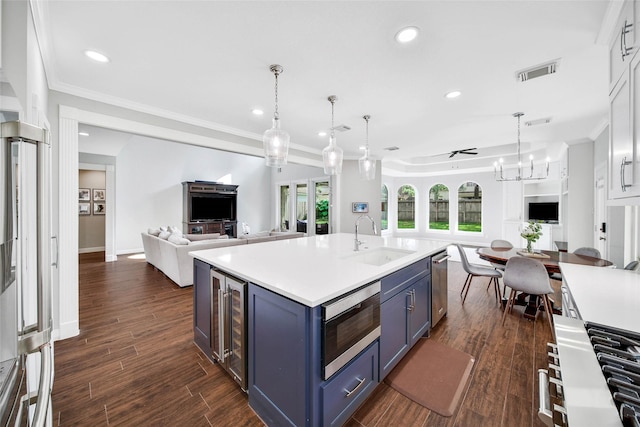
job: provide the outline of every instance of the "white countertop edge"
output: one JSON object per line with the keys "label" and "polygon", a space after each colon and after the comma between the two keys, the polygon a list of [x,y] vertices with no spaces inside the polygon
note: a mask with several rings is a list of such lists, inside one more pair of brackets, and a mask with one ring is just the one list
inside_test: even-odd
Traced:
{"label": "white countertop edge", "polygon": [[587,333],[581,320],[553,315],[556,330],[559,358],[563,381],[571,385],[564,388],[564,404],[571,424],[583,426],[590,425],[618,427],[622,426],[616,407],[603,375]]}

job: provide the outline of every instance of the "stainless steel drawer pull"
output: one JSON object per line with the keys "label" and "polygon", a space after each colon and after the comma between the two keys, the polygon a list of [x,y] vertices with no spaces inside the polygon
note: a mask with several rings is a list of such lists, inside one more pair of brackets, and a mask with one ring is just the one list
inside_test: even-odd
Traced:
{"label": "stainless steel drawer pull", "polygon": [[358,379],[358,384],[350,391],[346,389],[343,390],[346,392],[346,396],[344,397],[349,397],[355,393],[363,384],[365,382],[366,378],[362,378],[362,379],[356,377],[357,381]]}

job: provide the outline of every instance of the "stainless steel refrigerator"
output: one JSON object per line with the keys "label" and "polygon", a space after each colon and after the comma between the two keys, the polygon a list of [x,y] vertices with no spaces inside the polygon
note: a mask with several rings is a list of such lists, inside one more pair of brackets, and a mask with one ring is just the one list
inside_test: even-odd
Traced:
{"label": "stainless steel refrigerator", "polygon": [[51,339],[51,247],[52,241],[50,233],[50,149],[47,131],[19,121],[0,123],[0,426],[15,425],[42,426],[51,422],[51,391],[53,383],[53,355]]}

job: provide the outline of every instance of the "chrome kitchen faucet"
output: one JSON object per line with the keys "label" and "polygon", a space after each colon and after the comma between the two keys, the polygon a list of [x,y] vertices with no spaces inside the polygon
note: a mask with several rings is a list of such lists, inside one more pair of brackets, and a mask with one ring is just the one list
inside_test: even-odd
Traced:
{"label": "chrome kitchen faucet", "polygon": [[355,225],[355,234],[354,247],[354,251],[359,251],[359,247],[363,242],[359,241],[358,236],[358,232],[359,222],[362,218],[366,218],[370,220],[372,224],[374,235],[377,235],[377,228],[374,220],[368,215],[362,215],[356,220]]}

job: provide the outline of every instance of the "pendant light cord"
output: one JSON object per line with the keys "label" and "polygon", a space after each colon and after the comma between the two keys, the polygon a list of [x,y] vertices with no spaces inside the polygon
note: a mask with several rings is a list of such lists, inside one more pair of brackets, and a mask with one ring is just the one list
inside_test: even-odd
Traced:
{"label": "pendant light cord", "polygon": [[366,115],[362,118],[364,118],[366,122],[366,138],[365,155],[367,155],[368,157],[369,149],[369,120],[370,116]]}
{"label": "pendant light cord", "polygon": [[274,117],[275,119],[279,119],[278,106],[278,78],[279,72],[275,71],[274,73],[275,77],[275,104]]}

